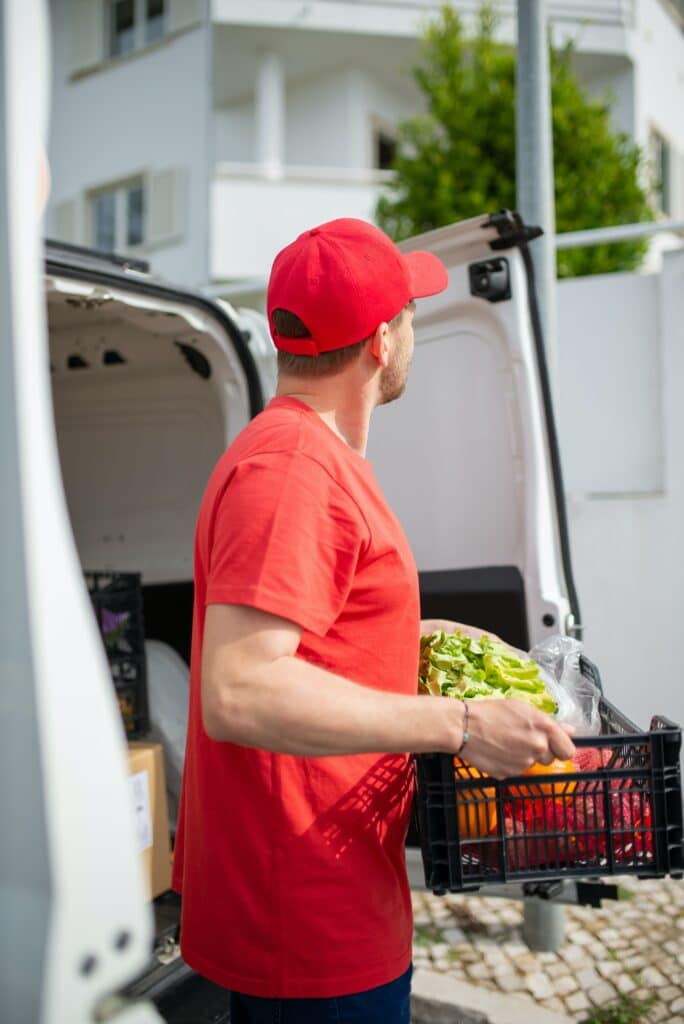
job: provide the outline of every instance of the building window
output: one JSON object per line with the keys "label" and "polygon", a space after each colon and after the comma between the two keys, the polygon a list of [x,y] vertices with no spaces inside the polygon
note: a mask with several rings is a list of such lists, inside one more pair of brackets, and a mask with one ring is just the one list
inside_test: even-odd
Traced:
{"label": "building window", "polygon": [[388,170],[392,169],[397,150],[397,146],[396,139],[388,133],[383,131],[376,131],[374,141],[374,168],[382,170]]}
{"label": "building window", "polygon": [[165,4],[164,0],[109,0],[109,25],[108,52],[110,57],[116,58],[141,49],[162,38],[164,34],[164,26]]}
{"label": "building window", "polygon": [[672,211],[672,153],[670,145],[664,137],[654,130],[651,135],[651,146],[653,166],[654,194],[654,200],[659,210],[666,215],[671,215]]}
{"label": "building window", "polygon": [[146,239],[145,222],[145,192],[143,179],[139,178],[128,182],[101,189],[91,194],[91,240],[94,247],[103,252],[124,252],[129,249],[144,244]]}
{"label": "building window", "polygon": [[134,34],[135,25],[134,10],[134,0],[114,0],[110,7],[110,56],[119,57],[133,51],[135,43]]}
{"label": "building window", "polygon": [[110,191],[94,196],[92,201],[93,223],[93,244],[99,251],[110,252],[115,251],[116,245],[116,192]]}
{"label": "building window", "polygon": [[144,197],[144,190],[142,180],[125,189],[126,196],[125,201],[126,207],[125,216],[127,245],[132,246],[143,244],[145,238],[144,229],[145,212]]}
{"label": "building window", "polygon": [[164,27],[164,0],[146,0],[145,38],[148,45],[163,37]]}

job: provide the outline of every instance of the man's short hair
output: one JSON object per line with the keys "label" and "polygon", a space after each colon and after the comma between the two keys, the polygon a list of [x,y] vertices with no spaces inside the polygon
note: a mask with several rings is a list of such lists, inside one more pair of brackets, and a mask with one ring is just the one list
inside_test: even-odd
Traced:
{"label": "man's short hair", "polygon": [[[357,360],[371,337],[367,337],[356,343],[342,348],[320,353],[318,356],[295,354],[280,349],[277,353],[278,371],[295,376],[318,378],[332,375]],[[274,309],[272,315],[273,325],[280,336],[286,338],[306,338],[312,335],[300,318],[290,311],[283,309]],[[388,323],[390,327],[397,326],[410,302]]]}
{"label": "man's short hair", "polygon": [[[280,349],[277,353],[277,363],[279,372],[301,377],[321,377],[330,376],[358,359],[369,339],[365,338],[355,344],[331,351],[321,353],[317,356],[294,354]],[[309,329],[294,313],[283,309],[275,309],[272,314],[273,325],[280,336],[287,338],[306,338],[311,336]]]}

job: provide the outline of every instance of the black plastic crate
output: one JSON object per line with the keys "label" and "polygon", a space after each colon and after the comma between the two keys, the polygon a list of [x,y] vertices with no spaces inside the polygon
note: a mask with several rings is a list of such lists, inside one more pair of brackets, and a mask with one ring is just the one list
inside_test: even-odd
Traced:
{"label": "black plastic crate", "polygon": [[130,740],[147,735],[150,729],[144,639],[143,599],[140,573],[93,572],[89,571],[84,575],[107,656],[127,736]]}
{"label": "black plastic crate", "polygon": [[141,577],[140,573],[125,573],[85,572],[85,579],[108,657],[116,657],[129,655],[138,656],[144,655],[144,628]]}
{"label": "black plastic crate", "polygon": [[[654,718],[647,734],[642,732],[602,696],[599,707],[603,729],[600,736],[572,738],[589,769],[556,774],[524,775],[500,781],[486,776],[462,777],[464,769],[456,773],[454,755],[438,753],[414,756],[417,786],[416,809],[427,887],[437,894],[477,889],[484,885],[631,874],[641,877],[682,877],[684,870],[683,822],[680,761],[681,729],[664,718]],[[582,670],[601,686],[596,668],[583,659]]]}
{"label": "black plastic crate", "polygon": [[143,738],[150,730],[145,658],[136,657],[130,658],[117,658],[109,661],[110,669],[127,737],[131,739]]}

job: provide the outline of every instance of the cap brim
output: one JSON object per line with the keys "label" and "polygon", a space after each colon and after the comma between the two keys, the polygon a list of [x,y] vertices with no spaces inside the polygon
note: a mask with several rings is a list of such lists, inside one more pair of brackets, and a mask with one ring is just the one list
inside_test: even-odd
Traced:
{"label": "cap brim", "polygon": [[409,273],[411,285],[412,298],[425,297],[439,293],[446,289],[448,282],[448,273],[442,261],[432,253],[424,250],[402,254]]}

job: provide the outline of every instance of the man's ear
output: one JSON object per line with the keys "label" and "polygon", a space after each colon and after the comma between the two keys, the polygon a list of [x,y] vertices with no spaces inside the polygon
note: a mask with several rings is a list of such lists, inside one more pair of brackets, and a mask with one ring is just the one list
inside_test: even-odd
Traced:
{"label": "man's ear", "polygon": [[381,367],[387,367],[389,360],[389,325],[385,322],[380,323],[371,337],[369,348],[372,355]]}

